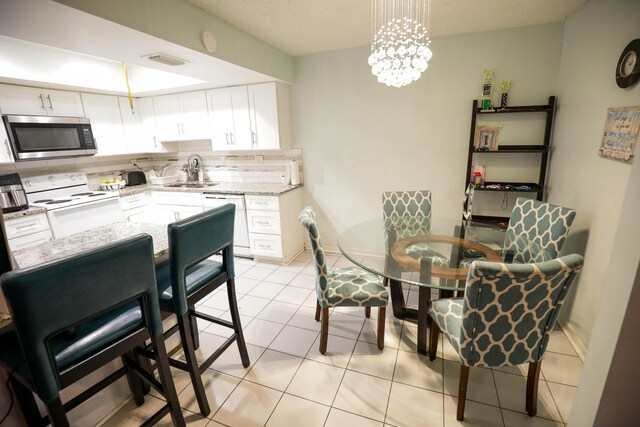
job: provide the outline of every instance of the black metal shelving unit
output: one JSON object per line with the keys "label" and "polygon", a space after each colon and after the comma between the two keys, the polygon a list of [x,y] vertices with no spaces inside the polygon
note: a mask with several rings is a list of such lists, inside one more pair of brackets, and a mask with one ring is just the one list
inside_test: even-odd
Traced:
{"label": "black metal shelving unit", "polygon": [[[471,169],[475,155],[480,154],[500,155],[505,153],[516,154],[540,154],[539,173],[538,182],[485,182],[484,187],[476,186],[474,191],[503,192],[519,193],[528,194],[535,193],[535,198],[542,201],[545,196],[545,183],[549,157],[552,127],[556,108],[556,96],[549,96],[547,105],[516,106],[484,111],[479,108],[478,100],[473,101],[470,132],[468,158],[465,184],[465,188],[471,181]],[[478,115],[491,115],[510,114],[513,113],[541,113],[546,115],[543,145],[501,145],[496,151],[477,150],[474,146]],[[510,217],[478,215],[472,215],[475,221],[484,222],[506,227]],[[527,186],[531,190],[516,190],[515,187]],[[487,188],[487,186],[500,186],[500,188]]]}

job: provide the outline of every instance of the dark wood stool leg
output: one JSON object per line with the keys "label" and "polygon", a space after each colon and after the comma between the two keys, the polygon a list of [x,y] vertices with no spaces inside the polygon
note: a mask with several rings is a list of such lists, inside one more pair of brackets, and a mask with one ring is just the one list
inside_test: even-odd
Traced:
{"label": "dark wood stool leg", "polygon": [[322,314],[321,333],[320,347],[319,350],[321,354],[325,354],[327,347],[328,336],[329,320],[329,311],[328,307],[323,307],[321,310]]}
{"label": "dark wood stool leg", "polygon": [[201,414],[206,417],[210,413],[210,409],[205,392],[197,360],[193,346],[192,336],[190,328],[190,318],[188,314],[181,315],[183,316],[178,315],[177,318],[184,354],[189,373]]}
{"label": "dark wood stool leg", "polygon": [[377,335],[377,344],[379,349],[384,350],[385,327],[386,319],[386,307],[379,307],[378,312]]}
{"label": "dark wood stool leg", "polygon": [[438,325],[434,322],[432,322],[430,328],[430,333],[429,331],[430,336],[429,353],[429,358],[432,362],[436,358],[437,354],[438,342],[440,330]]}
{"label": "dark wood stool leg", "polygon": [[319,301],[316,301],[316,306],[315,319],[316,321],[320,321],[320,317],[321,309]]}
{"label": "dark wood stool leg", "polygon": [[371,314],[371,307],[365,307],[365,316],[366,318],[370,318]]}
{"label": "dark wood stool leg", "polygon": [[135,356],[133,352],[129,352],[121,356],[121,360],[126,369],[126,376],[127,380],[131,393],[134,398],[134,401],[137,406],[143,405],[145,401],[144,394],[143,385],[141,379],[136,375],[132,371],[128,366],[126,362],[127,358],[139,364],[139,359]]}
{"label": "dark wood stool leg", "polygon": [[227,281],[227,289],[230,312],[235,332],[237,336],[237,343],[242,363],[245,368],[251,364],[243,334],[241,323],[235,292],[235,279],[231,279]]}
{"label": "dark wood stool leg", "polygon": [[537,401],[539,378],[541,367],[541,361],[539,362],[533,362],[529,364],[528,374],[527,378],[526,399],[526,410],[529,416],[535,416],[537,412]]}
{"label": "dark wood stool leg", "polygon": [[458,395],[457,416],[457,420],[461,422],[464,418],[464,415],[468,382],[469,370],[468,366],[461,365],[459,385]]}
{"label": "dark wood stool leg", "polygon": [[70,427],[63,405],[59,397],[58,397],[53,400],[45,404],[47,409],[47,411],[52,427]]}
{"label": "dark wood stool leg", "polygon": [[[159,378],[164,392],[164,396],[170,406],[170,412],[173,425],[179,427],[185,427],[185,422],[179,402],[177,394],[169,366],[167,353],[163,337],[157,338],[152,337],[151,339],[155,352],[157,358],[156,363],[158,370]],[[199,373],[197,378],[200,378]]]}
{"label": "dark wood stool leg", "polygon": [[402,283],[398,281],[390,279],[389,282],[389,289],[391,298],[393,313],[396,318],[403,319],[406,317],[406,305],[402,288]]}
{"label": "dark wood stool leg", "polygon": [[10,380],[11,386],[15,394],[16,400],[24,417],[25,420],[29,426],[34,426],[41,425],[42,418],[34,397],[33,393],[18,380],[13,377]]}
{"label": "dark wood stool leg", "polygon": [[[430,323],[430,318],[428,313],[429,305],[431,298],[431,289],[425,286],[420,286],[418,292],[418,336],[417,348],[419,353],[426,355],[427,353],[427,335]],[[420,283],[428,283],[432,280],[431,271],[432,265],[430,259],[422,259],[420,263]]]}
{"label": "dark wood stool leg", "polygon": [[195,316],[191,315],[195,310],[195,306],[190,306],[188,308],[190,315],[189,315],[191,323],[192,340],[194,344],[194,348],[196,351],[199,347],[199,334],[197,322],[197,318]]}

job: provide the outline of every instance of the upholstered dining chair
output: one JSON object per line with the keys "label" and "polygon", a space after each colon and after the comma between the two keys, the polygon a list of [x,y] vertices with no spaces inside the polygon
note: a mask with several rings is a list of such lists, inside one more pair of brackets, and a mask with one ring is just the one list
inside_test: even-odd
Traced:
{"label": "upholstered dining chair", "polygon": [[429,354],[431,360],[435,360],[440,330],[450,342],[460,357],[461,367],[458,393],[457,420],[463,420],[469,371],[469,367],[492,367],[509,366],[529,363],[526,393],[526,410],[531,417],[537,413],[537,390],[542,360],[549,340],[549,332],[553,328],[564,300],[575,277],[583,265],[583,257],[573,254],[545,262],[525,264],[511,264],[476,261],[471,264],[463,298],[448,298],[435,300],[430,303],[429,314],[433,321],[431,327]]}
{"label": "upholstered dining chair", "polygon": [[[431,193],[428,189],[420,191],[404,191],[382,192],[383,217],[385,232],[385,243],[389,243],[388,235],[391,230],[395,230],[395,239],[401,239],[429,233],[431,226]],[[445,267],[449,267],[449,259],[432,248],[426,243],[419,243],[407,248],[407,254],[416,259],[430,259],[433,265]]]}
{"label": "upholstered dining chair", "polygon": [[[144,404],[143,379],[163,395],[168,402],[147,421],[146,425],[153,425],[169,413],[175,426],[185,426],[168,362],[156,289],[153,246],[151,236],[140,235],[70,257],[26,269],[13,271],[3,274],[0,280],[12,317],[13,327],[4,328],[0,336],[0,365],[9,372],[9,378],[28,424],[33,426],[50,424],[55,427],[70,425],[66,413],[126,374],[137,406]],[[63,404],[60,395],[61,391],[102,366],[120,357],[125,365]],[[139,365],[140,353],[148,340],[156,355],[159,381]],[[34,392],[45,404],[47,415],[42,419],[33,395]]]}
{"label": "upholstered dining chair", "polygon": [[322,317],[321,330],[321,337],[319,350],[322,355],[326,352],[328,338],[329,318],[329,308],[342,306],[361,307],[365,308],[366,317],[370,316],[371,307],[378,307],[377,344],[381,351],[384,347],[385,322],[386,308],[388,301],[388,293],[379,277],[355,266],[328,270],[314,212],[311,207],[305,207],[299,216],[299,220],[303,227],[307,230],[317,274],[316,281],[316,289],[317,299],[315,319],[319,321]]}
{"label": "upholstered dining chair", "polygon": [[[201,376],[201,374],[236,340],[243,367],[249,367],[250,361],[241,326],[235,291],[233,243],[235,212],[235,205],[228,204],[198,214],[168,225],[169,249],[169,261],[156,267],[156,274],[160,307],[163,312],[175,314],[177,318],[177,324],[164,332],[165,339],[179,331],[183,351],[186,362],[172,358],[170,365],[189,373],[200,411],[204,417],[211,413]],[[196,317],[229,328],[234,331],[221,346],[199,365],[194,351],[199,347]],[[231,321],[215,317],[197,310],[194,305],[225,284],[228,299]],[[209,258],[218,253],[222,253],[222,262],[213,261]]]}

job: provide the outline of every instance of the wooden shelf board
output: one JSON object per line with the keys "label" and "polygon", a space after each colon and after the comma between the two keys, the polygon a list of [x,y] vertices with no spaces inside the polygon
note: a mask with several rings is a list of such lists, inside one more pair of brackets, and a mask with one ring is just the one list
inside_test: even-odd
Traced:
{"label": "wooden shelf board", "polygon": [[520,182],[516,183],[512,182],[485,182],[485,186],[498,184],[501,185],[510,185],[516,187],[525,185],[531,187],[531,190],[527,191],[526,190],[504,189],[498,189],[480,188],[476,186],[474,189],[476,191],[501,192],[506,192],[529,193],[539,193],[543,191],[543,187],[536,183],[524,183]]}
{"label": "wooden shelf board", "polygon": [[550,110],[550,105],[533,105],[531,106],[513,106],[507,107],[503,109],[499,108],[495,108],[494,110],[481,110],[479,107],[477,110],[477,114],[496,114],[515,113],[538,112],[546,112]]}
{"label": "wooden shelf board", "polygon": [[543,153],[547,151],[547,147],[543,145],[505,145],[497,147],[499,149],[494,151],[480,150],[476,150],[474,149],[473,153],[489,153],[493,154],[502,153]]}

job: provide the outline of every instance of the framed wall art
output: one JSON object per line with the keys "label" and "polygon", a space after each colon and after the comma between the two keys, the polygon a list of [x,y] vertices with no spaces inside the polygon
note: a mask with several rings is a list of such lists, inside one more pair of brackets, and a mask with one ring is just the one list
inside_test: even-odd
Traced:
{"label": "framed wall art", "polygon": [[474,147],[476,151],[496,151],[498,148],[498,139],[502,126],[496,125],[486,125],[482,126],[478,126],[476,130],[476,139],[475,137]]}
{"label": "framed wall art", "polygon": [[605,124],[602,140],[599,150],[600,156],[630,163],[633,161],[635,146],[637,145],[640,132],[640,106],[632,107],[617,107],[608,109]]}

